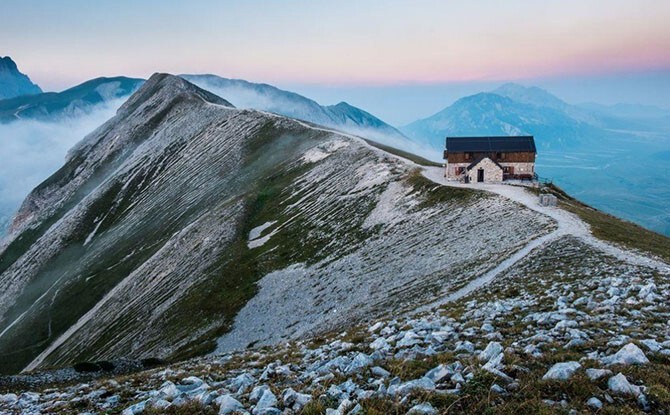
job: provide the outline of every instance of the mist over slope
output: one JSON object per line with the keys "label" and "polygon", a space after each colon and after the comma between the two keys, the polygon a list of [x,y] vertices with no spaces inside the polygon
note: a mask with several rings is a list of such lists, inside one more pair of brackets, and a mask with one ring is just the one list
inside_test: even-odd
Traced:
{"label": "mist over slope", "polygon": [[[362,140],[273,114],[237,109],[223,99],[174,76],[157,74],[144,84],[111,118],[72,149],[64,166],[40,185],[26,198],[0,251],[0,354],[13,356],[0,362],[3,373],[88,360],[155,357],[177,359],[213,351],[217,347],[242,347],[254,343],[266,344],[344,326],[369,318],[411,309],[459,287],[503,259],[526,242],[551,230],[551,220],[504,198],[470,190],[443,188],[414,173],[414,165],[371,147]],[[261,315],[271,321],[248,320],[241,311],[256,294],[260,280],[263,295],[271,295],[273,312]],[[516,238],[504,244],[488,244],[488,240],[514,234]],[[295,313],[295,300],[299,298],[303,313]],[[226,337],[231,328],[244,331]]]}
{"label": "mist over slope", "polygon": [[85,136],[114,115],[116,111],[133,91],[141,85],[142,80],[122,77],[114,78],[98,78],[84,83],[59,93],[41,93],[9,99],[0,100],[0,140],[3,144],[4,161],[0,166],[0,237],[4,236],[9,226],[11,219],[30,190],[58,169],[70,148]]}
{"label": "mist over slope", "polygon": [[20,72],[15,62],[8,56],[4,57],[0,57],[0,100],[25,95],[38,94],[42,92],[39,86],[33,83],[28,76]]}
{"label": "mist over slope", "polygon": [[226,97],[235,105],[240,108],[248,108],[271,112],[333,128],[361,136],[379,143],[412,152],[425,157],[434,157],[428,148],[407,139],[400,131],[367,112],[343,102],[335,105],[323,106],[308,98],[292,92],[282,90],[271,85],[254,83],[243,80],[223,78],[215,75],[180,75],[184,78],[204,89]]}
{"label": "mist over slope", "polygon": [[26,119],[31,119],[56,122],[65,117],[71,118],[84,115],[96,109],[98,105],[107,103],[114,100],[127,98],[131,94],[142,84],[145,80],[123,77],[114,77],[110,78],[101,77],[86,82],[61,92],[50,92],[18,97],[11,99],[0,100],[0,123]]}

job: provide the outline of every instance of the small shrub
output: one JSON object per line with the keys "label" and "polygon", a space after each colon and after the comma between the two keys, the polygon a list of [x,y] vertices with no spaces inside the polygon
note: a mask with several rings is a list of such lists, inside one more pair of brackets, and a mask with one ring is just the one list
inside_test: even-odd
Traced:
{"label": "small shrub", "polygon": [[78,362],[80,363],[76,363],[73,367],[76,372],[81,373],[85,373],[98,372],[103,370],[99,364],[91,362]]}
{"label": "small shrub", "polygon": [[215,415],[218,413],[218,409],[215,405],[211,406],[205,405],[197,401],[189,401],[181,405],[172,405],[164,409],[151,407],[147,407],[142,413],[144,415]]}
{"label": "small shrub", "polygon": [[115,365],[114,363],[107,361],[100,361],[95,363],[96,364],[104,371],[110,372],[114,370],[116,366]]}
{"label": "small shrub", "polygon": [[141,360],[141,363],[144,368],[152,368],[166,364],[164,360],[156,358],[147,358]]}

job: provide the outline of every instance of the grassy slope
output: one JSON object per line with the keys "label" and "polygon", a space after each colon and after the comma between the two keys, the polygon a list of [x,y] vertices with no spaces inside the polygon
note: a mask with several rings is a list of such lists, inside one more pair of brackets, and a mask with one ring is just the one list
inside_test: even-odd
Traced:
{"label": "grassy slope", "polygon": [[384,151],[398,156],[409,160],[417,164],[424,166],[442,167],[443,165],[440,163],[434,162],[412,153],[389,146],[378,143],[374,141],[368,140],[364,140],[369,144],[374,147],[378,148]]}
{"label": "grassy slope", "polygon": [[590,225],[594,236],[604,240],[620,244],[630,248],[648,253],[660,258],[666,262],[670,262],[670,238],[644,228],[638,225],[613,216],[591,207],[570,196],[559,188],[553,185],[549,185],[548,190],[559,198],[561,207],[577,215],[584,221]]}

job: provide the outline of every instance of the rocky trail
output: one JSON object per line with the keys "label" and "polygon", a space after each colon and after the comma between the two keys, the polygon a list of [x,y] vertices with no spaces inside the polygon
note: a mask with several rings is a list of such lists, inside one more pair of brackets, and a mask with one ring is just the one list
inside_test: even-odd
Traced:
{"label": "rocky trail", "polygon": [[422,174],[427,178],[440,185],[462,188],[473,188],[495,193],[551,218],[556,221],[558,227],[554,231],[530,242],[513,255],[488,272],[447,297],[427,306],[422,307],[417,311],[421,312],[432,307],[457,300],[469,294],[487,284],[518,262],[523,259],[533,250],[546,245],[564,236],[572,236],[601,251],[618,259],[634,265],[641,265],[653,268],[666,273],[670,272],[670,265],[637,253],[626,250],[601,240],[593,236],[588,225],[576,215],[556,206],[544,206],[539,203],[539,198],[520,185],[494,184],[464,184],[446,180],[443,173],[443,169],[439,167],[422,167]]}

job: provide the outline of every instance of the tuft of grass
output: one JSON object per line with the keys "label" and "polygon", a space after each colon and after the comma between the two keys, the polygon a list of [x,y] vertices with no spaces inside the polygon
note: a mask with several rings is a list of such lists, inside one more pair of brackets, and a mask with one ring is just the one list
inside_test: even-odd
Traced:
{"label": "tuft of grass", "polygon": [[435,355],[417,359],[397,359],[393,358],[386,361],[382,366],[393,375],[405,380],[417,379],[425,375],[427,372],[440,364],[446,364],[454,362],[456,360],[454,354],[451,352],[444,352]]}
{"label": "tuft of grass", "polygon": [[145,415],[216,415],[218,412],[218,408],[214,405],[205,405],[197,401],[189,401],[181,405],[172,405],[164,409],[152,407],[148,407],[141,413]]}
{"label": "tuft of grass", "polygon": [[300,410],[299,415],[320,415],[325,414],[327,409],[337,407],[337,402],[324,397],[314,399],[308,403]]}

